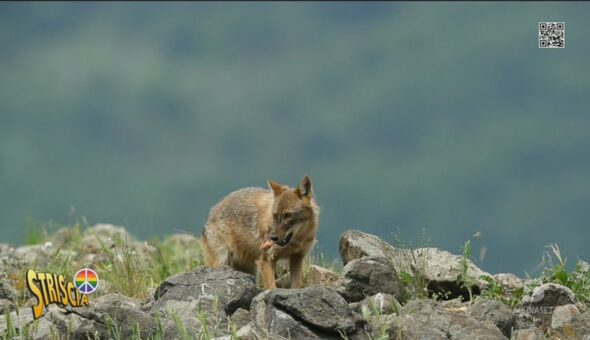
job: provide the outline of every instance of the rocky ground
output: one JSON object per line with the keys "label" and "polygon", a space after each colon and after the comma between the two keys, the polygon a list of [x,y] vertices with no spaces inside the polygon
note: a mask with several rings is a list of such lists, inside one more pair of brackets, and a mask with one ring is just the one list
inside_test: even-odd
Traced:
{"label": "rocky ground", "polygon": [[[160,243],[135,241],[123,228],[108,225],[98,225],[85,230],[66,228],[44,238],[41,244],[16,248],[0,243],[0,336],[4,338],[35,339],[272,339],[583,339],[590,339],[590,314],[583,286],[573,285],[578,294],[566,286],[551,281],[550,277],[523,280],[511,274],[489,274],[478,268],[464,255],[457,255],[435,248],[401,249],[392,246],[375,236],[358,231],[347,231],[340,237],[340,252],[344,266],[340,273],[309,262],[306,267],[305,288],[261,290],[253,276],[226,268],[215,270],[199,265],[199,247],[194,236],[176,234]],[[27,269],[39,269],[72,275],[74,268],[95,267],[101,278],[99,290],[91,295],[89,306],[74,308],[53,304],[46,308],[41,318],[34,320],[30,307],[37,302],[25,287],[24,274]],[[571,280],[562,283],[590,282],[590,276],[583,260]]]}

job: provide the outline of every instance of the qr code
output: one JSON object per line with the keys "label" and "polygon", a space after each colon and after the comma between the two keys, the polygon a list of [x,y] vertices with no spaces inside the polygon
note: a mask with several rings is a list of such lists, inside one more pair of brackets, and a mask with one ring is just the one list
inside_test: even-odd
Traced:
{"label": "qr code", "polygon": [[565,48],[565,22],[539,22],[539,48]]}

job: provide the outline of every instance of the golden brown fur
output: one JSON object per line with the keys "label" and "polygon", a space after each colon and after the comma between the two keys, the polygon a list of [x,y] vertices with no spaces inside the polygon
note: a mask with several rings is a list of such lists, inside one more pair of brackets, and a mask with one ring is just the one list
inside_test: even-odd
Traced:
{"label": "golden brown fur", "polygon": [[288,258],[289,262],[292,288],[300,288],[302,283],[302,269],[304,257],[309,254],[314,243],[318,226],[319,208],[313,197],[312,183],[309,177],[305,176],[296,188],[290,188],[268,180],[270,190],[259,188],[248,188],[235,191],[224,198],[212,208],[203,231],[203,247],[206,266],[215,268],[226,264],[238,270],[253,274],[260,273],[265,289],[276,288],[274,271],[277,260]]}

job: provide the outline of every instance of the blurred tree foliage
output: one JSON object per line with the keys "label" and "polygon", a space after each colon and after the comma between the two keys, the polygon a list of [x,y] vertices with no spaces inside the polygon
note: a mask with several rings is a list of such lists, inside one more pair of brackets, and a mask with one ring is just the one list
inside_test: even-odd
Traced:
{"label": "blurred tree foliage", "polygon": [[[589,31],[590,3],[53,3],[0,3],[0,241],[22,243],[26,218],[67,223],[70,205],[91,221],[123,224],[139,237],[170,233],[176,228],[199,233],[210,207],[228,192],[244,186],[264,186],[268,177],[293,186],[306,173],[312,177],[322,210],[319,246],[336,258],[339,233],[352,227],[390,238],[398,228],[410,240],[425,227],[433,245],[456,251],[477,230],[484,234],[478,245],[487,247],[485,270],[522,272],[534,268],[546,243],[559,243],[569,256],[589,257],[590,223],[590,99]],[[566,21],[566,49],[548,50],[537,48],[537,21]]]}

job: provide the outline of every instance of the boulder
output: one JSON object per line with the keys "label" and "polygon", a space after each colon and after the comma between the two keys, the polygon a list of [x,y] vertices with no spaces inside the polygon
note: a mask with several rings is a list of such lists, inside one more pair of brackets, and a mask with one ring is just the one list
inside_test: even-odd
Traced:
{"label": "boulder", "polygon": [[385,315],[395,313],[398,308],[400,307],[399,303],[393,295],[389,294],[381,293],[377,293],[358,302],[350,303],[349,306],[356,312],[363,316],[368,315]]}
{"label": "boulder", "polygon": [[339,247],[340,254],[344,265],[353,260],[365,257],[382,257],[386,258],[398,251],[399,249],[394,248],[376,236],[356,230],[347,230],[340,236]]}
{"label": "boulder", "polygon": [[30,309],[15,309],[14,311],[7,313],[0,318],[0,336],[7,335],[7,338],[11,338],[11,335],[21,334],[28,324],[32,323],[34,319]]}
{"label": "boulder", "polygon": [[513,331],[512,334],[511,340],[545,340],[547,339],[544,334],[543,331],[537,328],[529,328],[525,329],[521,329]]}
{"label": "boulder", "polygon": [[515,325],[516,321],[516,317],[511,309],[500,301],[478,298],[469,308],[468,315],[478,320],[483,321],[488,320],[494,323],[502,332],[506,337],[510,337],[512,329]]}
{"label": "boulder", "polygon": [[154,298],[153,309],[161,309],[168,300],[184,301],[190,297],[194,298],[200,305],[217,305],[227,315],[233,314],[238,308],[249,309],[252,300],[260,291],[256,286],[253,276],[239,271],[235,271],[226,266],[220,269],[214,269],[206,267],[201,267],[193,272],[176,274],[163,281],[156,290],[154,294]]}
{"label": "boulder", "polygon": [[510,273],[501,273],[493,276],[493,278],[496,282],[500,284],[506,294],[509,295],[518,290],[524,288],[524,284],[523,280],[519,278],[515,275]]}
{"label": "boulder", "polygon": [[507,339],[492,322],[488,320],[484,321],[479,320],[459,312],[448,310],[439,303],[430,299],[425,300],[416,300],[412,301],[402,308],[402,315],[389,315],[376,319],[370,323],[373,330],[385,330],[390,339],[444,339],[462,340],[481,339]]}
{"label": "boulder", "polygon": [[15,249],[13,254],[16,259],[24,263],[29,266],[32,264],[41,267],[47,266],[49,259],[54,252],[55,254],[56,248],[49,242],[44,243],[46,244],[41,244],[21,246]]}
{"label": "boulder", "polygon": [[398,301],[404,301],[406,297],[404,287],[396,274],[392,269],[387,259],[380,257],[363,257],[363,258],[352,260],[344,266],[342,277],[337,284],[335,289],[349,302],[357,302],[362,300],[369,296],[379,293],[384,293],[393,295]]}
{"label": "boulder", "polygon": [[0,299],[5,299],[11,301],[15,301],[17,297],[17,291],[15,290],[10,282],[6,280],[0,280]]}
{"label": "boulder", "polygon": [[325,287],[333,288],[336,284],[340,277],[339,275],[332,271],[323,267],[315,265],[310,265],[308,277],[308,286],[315,285],[321,285]]}
{"label": "boulder", "polygon": [[85,231],[81,241],[81,246],[85,251],[87,253],[94,254],[99,253],[103,246],[108,249],[112,248],[119,242],[131,243],[134,242],[134,238],[128,233],[124,227],[107,224],[97,224]]}
{"label": "boulder", "polygon": [[49,319],[62,330],[67,330],[71,321],[67,319],[69,315],[74,314],[82,317],[79,328],[74,328],[73,334],[75,338],[86,339],[89,334],[98,334],[99,338],[105,338],[114,336],[116,326],[122,338],[127,338],[132,336],[137,329],[141,338],[146,338],[156,333],[156,320],[149,314],[141,310],[141,304],[139,300],[123,296],[119,294],[108,294],[92,300],[91,306],[71,309],[71,313],[66,313],[56,310],[56,315],[59,311],[62,313],[60,321],[50,316]]}
{"label": "boulder", "polygon": [[236,339],[245,340],[259,340],[263,339],[284,340],[288,340],[288,338],[283,337],[277,334],[273,334],[266,331],[257,326],[254,322],[250,322],[237,330],[234,337],[231,335],[227,335],[219,337],[213,338],[216,340],[232,340]]}
{"label": "boulder", "polygon": [[251,310],[252,316],[256,325],[270,334],[275,334],[282,337],[292,339],[317,339],[322,338],[307,326],[297,321],[294,317],[283,311],[267,304],[262,293],[253,300],[253,304]]}
{"label": "boulder", "polygon": [[[340,253],[344,263],[347,264],[353,260],[365,257],[378,257],[385,258],[398,273],[406,273],[414,277],[422,276],[428,283],[428,290],[432,293],[440,293],[449,298],[454,298],[458,296],[468,297],[467,291],[458,280],[461,270],[461,256],[436,248],[398,249],[383,241],[376,236],[355,230],[343,232],[340,239]],[[467,263],[467,274],[474,280],[473,293],[479,294],[483,287],[487,287],[489,283],[480,277],[493,277],[488,273],[475,266],[468,258]]]}
{"label": "boulder", "polygon": [[[52,334],[59,334],[70,339],[105,338],[112,338],[118,333],[122,339],[130,337],[137,331],[142,338],[153,336],[156,330],[156,321],[148,314],[141,311],[139,301],[117,294],[108,294],[93,300],[91,306],[75,308],[66,308],[53,304],[48,306],[39,320],[34,321],[30,308],[18,310],[10,313],[9,317],[13,326],[13,330],[7,330],[20,334],[29,333],[31,339],[50,339]],[[6,333],[8,326],[5,317],[0,322],[0,334]]]}
{"label": "boulder", "polygon": [[[56,325],[51,322],[46,318],[42,318],[37,321],[31,323],[27,325],[27,329],[26,331],[28,335],[27,340],[44,340],[49,339],[56,338],[56,334],[60,334],[60,332],[56,326]],[[68,335],[67,335],[63,338],[68,338]],[[68,334],[64,333],[62,334]]]}
{"label": "boulder", "polygon": [[13,302],[13,301],[5,299],[0,299],[0,315],[4,314],[4,313],[13,311],[16,309],[16,305]]}
{"label": "boulder", "polygon": [[579,309],[575,305],[571,304],[566,305],[558,306],[553,310],[551,322],[551,328],[556,329],[560,328],[566,325],[571,323],[574,318],[580,314]]}
{"label": "boulder", "polygon": [[211,335],[222,335],[229,334],[228,323],[228,319],[224,311],[216,305],[213,300],[204,299],[198,300],[191,296],[183,300],[167,300],[157,308],[152,309],[152,316],[159,320],[162,326],[163,335],[168,338],[182,338],[188,335],[200,336],[204,331]]}
{"label": "boulder", "polygon": [[333,290],[318,285],[302,289],[275,289],[263,292],[252,301],[251,314],[257,326],[270,332],[288,338],[302,338],[311,339],[340,338],[340,334],[344,334],[350,337],[355,337],[364,331],[362,327],[363,322],[350,308],[344,299]]}
{"label": "boulder", "polygon": [[183,248],[187,248],[200,247],[200,242],[198,238],[192,235],[184,233],[177,233],[171,235],[162,242],[166,244],[174,246],[179,246]]}
{"label": "boulder", "polygon": [[230,319],[232,326],[236,329],[240,329],[248,324],[252,321],[250,316],[250,312],[249,311],[242,308],[238,308],[231,316]]}
{"label": "boulder", "polygon": [[569,321],[564,323],[558,327],[557,327],[552,331],[564,339],[590,339],[590,312],[586,312],[584,313],[575,315],[569,319]]}
{"label": "boulder", "polygon": [[523,297],[522,301],[522,305],[519,309],[519,313],[522,318],[526,319],[530,317],[534,325],[548,327],[551,323],[551,317],[555,307],[570,304],[575,304],[577,300],[574,293],[567,287],[553,283],[546,283],[539,286],[535,287],[531,294]]}
{"label": "boulder", "polygon": [[577,302],[575,295],[571,289],[562,285],[551,283],[546,283],[539,286],[535,287],[531,295],[523,297],[523,304],[529,305],[554,307],[568,304],[572,304]]}
{"label": "boulder", "polygon": [[5,243],[0,243],[0,256],[3,255],[9,254],[13,252],[14,252],[15,248],[10,245]]}
{"label": "boulder", "polygon": [[57,230],[49,237],[49,241],[57,248],[62,249],[68,249],[76,245],[82,237],[82,233],[80,228],[63,227]]}

